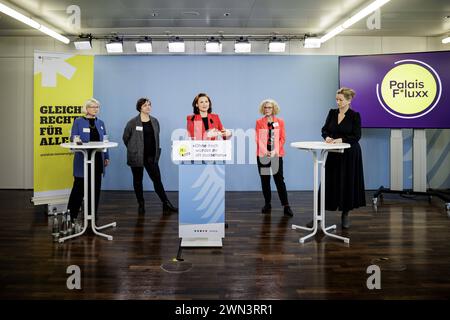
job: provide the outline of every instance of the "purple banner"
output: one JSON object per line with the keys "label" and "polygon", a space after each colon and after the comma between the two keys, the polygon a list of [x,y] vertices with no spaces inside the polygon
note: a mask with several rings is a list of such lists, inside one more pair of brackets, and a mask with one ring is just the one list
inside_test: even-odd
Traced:
{"label": "purple banner", "polygon": [[361,114],[362,127],[371,128],[450,128],[450,50],[441,52],[415,53],[362,56],[348,56],[339,58],[339,71],[340,87],[348,87],[356,90],[356,95],[352,102],[352,108]]}

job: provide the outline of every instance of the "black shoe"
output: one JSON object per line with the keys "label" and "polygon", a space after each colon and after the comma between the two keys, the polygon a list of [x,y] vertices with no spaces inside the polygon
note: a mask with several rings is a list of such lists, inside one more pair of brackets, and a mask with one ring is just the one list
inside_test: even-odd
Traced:
{"label": "black shoe", "polygon": [[138,208],[138,213],[141,214],[145,214],[145,205],[144,201],[139,201],[138,204],[139,205]]}
{"label": "black shoe", "polygon": [[349,229],[350,225],[349,217],[348,216],[348,212],[342,212],[341,219],[342,230],[343,229]]}
{"label": "black shoe", "polygon": [[271,212],[271,210],[272,208],[270,203],[266,203],[261,210],[262,213],[265,214],[270,214]]}
{"label": "black shoe", "polygon": [[312,220],[306,224],[306,227],[311,228],[313,227],[314,223],[314,221]]}
{"label": "black shoe", "polygon": [[284,207],[284,215],[286,216],[293,217],[294,214],[293,213],[289,205],[285,206]]}
{"label": "black shoe", "polygon": [[168,213],[169,212],[178,212],[178,208],[174,207],[170,202],[170,201],[167,200],[167,201],[163,203],[163,211]]}

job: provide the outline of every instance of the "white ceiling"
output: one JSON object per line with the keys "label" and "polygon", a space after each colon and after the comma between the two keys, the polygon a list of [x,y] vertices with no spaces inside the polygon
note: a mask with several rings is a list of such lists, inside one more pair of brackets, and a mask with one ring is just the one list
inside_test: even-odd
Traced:
{"label": "white ceiling", "polygon": [[[323,34],[373,0],[196,0],[18,0],[5,1],[0,0],[4,3],[26,11],[33,17],[67,35],[76,35],[82,33],[91,33],[95,35],[105,35],[114,32],[121,34],[146,34],[150,35],[183,34],[240,34],[244,35],[277,33],[284,34]],[[381,30],[368,30],[365,20],[361,21],[342,33],[342,35],[389,36],[440,36],[450,32],[450,15],[450,0],[392,0],[381,9]],[[35,35],[35,31],[7,16],[0,14],[0,35]],[[76,29],[68,23],[66,8],[71,5],[78,5],[81,10],[81,29]]]}

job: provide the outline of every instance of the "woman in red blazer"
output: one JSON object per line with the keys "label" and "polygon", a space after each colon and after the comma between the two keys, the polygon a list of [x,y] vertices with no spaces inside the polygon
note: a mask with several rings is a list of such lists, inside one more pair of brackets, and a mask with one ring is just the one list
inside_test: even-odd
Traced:
{"label": "woman in red blazer", "polygon": [[265,201],[265,205],[262,209],[262,213],[271,213],[271,197],[270,176],[273,176],[281,203],[284,208],[284,214],[288,216],[293,216],[293,213],[289,205],[286,188],[283,175],[283,157],[285,153],[284,149],[285,137],[285,127],[283,119],[275,116],[281,111],[276,101],[270,99],[266,99],[260,104],[259,111],[264,116],[256,121],[256,129],[257,157],[258,170],[261,180],[262,189]]}
{"label": "woman in red blazer", "polygon": [[187,130],[190,138],[194,140],[216,140],[216,138],[221,137],[224,139],[228,139],[232,134],[224,128],[218,115],[212,113],[212,101],[206,93],[200,93],[193,99],[192,105],[194,114],[187,116]]}

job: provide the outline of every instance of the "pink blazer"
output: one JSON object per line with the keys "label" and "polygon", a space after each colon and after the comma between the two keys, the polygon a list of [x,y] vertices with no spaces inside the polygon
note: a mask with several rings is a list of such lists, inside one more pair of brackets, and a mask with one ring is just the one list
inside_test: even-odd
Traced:
{"label": "pink blazer", "polygon": [[[256,136],[257,152],[257,156],[261,157],[266,156],[267,152],[268,133],[269,133],[268,123],[266,117],[262,117],[256,121]],[[274,129],[274,146],[273,150],[275,151],[277,156],[283,157],[285,154],[284,146],[286,138],[285,137],[285,127],[284,120],[280,118],[273,116]]]}

